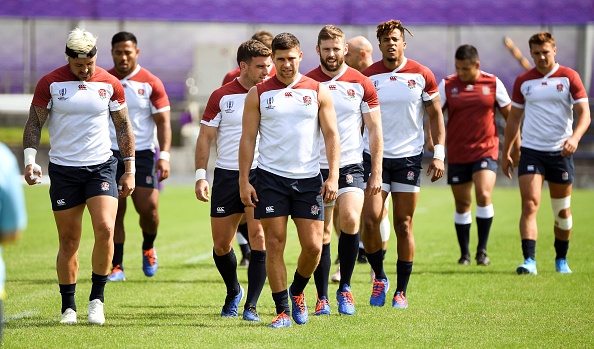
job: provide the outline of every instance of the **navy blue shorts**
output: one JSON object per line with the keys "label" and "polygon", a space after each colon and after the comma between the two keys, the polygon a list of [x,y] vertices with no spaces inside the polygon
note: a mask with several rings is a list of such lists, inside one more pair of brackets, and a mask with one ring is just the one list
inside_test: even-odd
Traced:
{"label": "navy blue shorts", "polygon": [[58,165],[50,162],[48,167],[48,171],[51,183],[50,188],[50,197],[52,204],[52,210],[57,211],[69,209],[84,203],[91,197],[102,195],[107,195],[118,199],[117,185],[115,179],[117,160],[112,156],[109,160],[102,164],[90,166],[75,167]]}
{"label": "navy blue shorts", "polygon": [[[141,187],[157,189],[158,187],[158,179],[155,170],[155,154],[150,150],[135,151],[135,163],[136,167],[135,182],[135,187]],[[125,171],[124,162],[120,152],[116,150],[111,150],[118,161],[116,176],[116,182],[118,182]]]}
{"label": "navy blue shorts", "polygon": [[[364,190],[365,188],[365,183],[363,179],[364,173],[364,169],[362,163],[356,164],[347,165],[339,169],[338,187],[339,191],[342,189],[358,188]],[[322,175],[323,181],[326,181],[328,177],[329,171],[328,169],[321,169],[320,171]]]}
{"label": "navy blue shorts", "polygon": [[573,156],[565,157],[561,155],[561,151],[551,152],[547,152],[537,151],[529,148],[521,147],[521,154],[518,169],[518,177],[527,174],[536,174],[543,175],[545,180],[555,183],[564,184],[569,184],[573,183],[574,177],[574,167]]}
{"label": "navy blue shorts", "polygon": [[[382,183],[391,187],[391,183],[398,183],[420,187],[422,166],[423,151],[421,153],[415,156],[392,159],[390,158],[383,158],[382,165]],[[367,182],[371,173],[371,155],[363,151],[364,180]]]}
{"label": "navy blue shorts", "polygon": [[[238,213],[244,213],[244,206],[241,200],[239,186],[239,171],[233,170],[229,170],[218,168],[214,168],[214,176],[212,189],[211,206],[210,216],[219,218]],[[255,183],[255,170],[250,170],[249,181],[253,186]]]}
{"label": "navy blue shorts", "polygon": [[280,217],[289,215],[293,218],[302,218],[314,220],[324,220],[324,210],[323,199],[320,193],[322,185],[322,178],[321,174],[311,178],[297,179],[292,179],[276,175],[261,169],[257,167],[256,172],[256,183],[255,187],[259,201],[256,205],[254,213],[256,219]]}
{"label": "navy blue shorts", "polygon": [[490,157],[486,157],[474,162],[462,164],[448,164],[447,183],[451,185],[467,183],[472,181],[472,177],[474,173],[483,170],[489,170],[497,173],[498,163]]}

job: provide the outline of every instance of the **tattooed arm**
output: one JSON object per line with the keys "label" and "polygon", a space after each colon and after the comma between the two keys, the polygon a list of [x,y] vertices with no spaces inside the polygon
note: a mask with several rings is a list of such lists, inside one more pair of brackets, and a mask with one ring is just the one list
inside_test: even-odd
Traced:
{"label": "tattooed arm", "polygon": [[49,115],[49,110],[32,104],[30,108],[29,115],[23,133],[23,149],[25,149],[25,161],[27,164],[24,171],[24,178],[29,185],[37,184],[42,174],[41,170],[38,165],[36,167],[35,158],[36,151],[40,144],[41,132],[42,128],[46,121]]}
{"label": "tattooed arm", "polygon": [[118,111],[114,111],[110,112],[111,117],[115,128],[117,141],[120,152],[124,160],[125,171],[118,184],[118,188],[120,196],[125,197],[133,193],[135,185],[135,148],[134,137],[132,128],[128,114],[128,109],[127,107]]}

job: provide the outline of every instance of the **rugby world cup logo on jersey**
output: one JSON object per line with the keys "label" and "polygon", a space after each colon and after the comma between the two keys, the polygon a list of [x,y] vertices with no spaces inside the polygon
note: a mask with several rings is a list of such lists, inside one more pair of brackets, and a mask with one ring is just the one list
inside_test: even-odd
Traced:
{"label": "rugby world cup logo on jersey", "polygon": [[483,88],[482,86],[482,91],[483,95],[489,95],[490,93],[490,88],[488,86],[484,86]]}
{"label": "rugby world cup logo on jersey", "polygon": [[557,84],[556,87],[558,92],[563,92],[564,87],[563,86],[562,84]]}
{"label": "rugby world cup logo on jersey", "polygon": [[232,109],[234,104],[234,101],[229,101],[225,103],[225,112],[228,113],[233,113],[234,111],[234,109]]}
{"label": "rugby world cup logo on jersey", "polygon": [[303,102],[305,107],[306,105],[306,107],[311,105],[312,103],[312,97],[310,96],[303,96]]}
{"label": "rugby world cup logo on jersey", "polygon": [[107,90],[103,89],[99,89],[98,92],[100,98],[102,99],[106,99],[108,97],[107,94]]}
{"label": "rugby world cup logo on jersey", "polygon": [[411,79],[412,80],[408,80],[407,85],[409,89],[414,89],[416,86],[416,81],[415,81]]}
{"label": "rugby world cup logo on jersey", "polygon": [[140,96],[144,96],[145,94],[145,90],[141,88],[140,87],[137,91],[137,95]]}
{"label": "rugby world cup logo on jersey", "polygon": [[59,89],[58,94],[61,96],[57,98],[59,99],[57,100],[66,100],[67,98],[68,97],[63,97],[66,95],[67,91],[67,89],[65,88],[61,88],[63,89]]}
{"label": "rugby world cup logo on jersey", "polygon": [[266,104],[267,104],[265,108],[268,109],[273,109],[276,107],[272,104],[274,103],[274,98],[272,97],[270,97],[266,99]]}
{"label": "rugby world cup logo on jersey", "polygon": [[378,90],[379,92],[379,80],[373,80],[373,84],[377,92]]}

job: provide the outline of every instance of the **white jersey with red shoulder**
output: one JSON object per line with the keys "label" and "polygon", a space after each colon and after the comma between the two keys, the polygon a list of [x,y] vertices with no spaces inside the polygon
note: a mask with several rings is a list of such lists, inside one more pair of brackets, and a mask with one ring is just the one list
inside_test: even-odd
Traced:
{"label": "white jersey with red shoulder", "polygon": [[512,96],[512,106],[524,109],[524,120],[521,133],[522,139],[522,146],[539,151],[560,151],[564,142],[573,134],[573,105],[577,103],[588,102],[587,93],[577,72],[572,69],[556,63],[555,67],[544,76],[535,68],[518,76],[514,84]]}
{"label": "white jersey with red shoulder", "polygon": [[[399,158],[418,155],[422,152],[424,144],[423,119],[424,111],[423,103],[431,100],[439,95],[438,88],[434,75],[428,68],[415,61],[405,57],[403,62],[400,66],[393,70],[388,69],[380,60],[361,72],[371,79],[376,89],[379,100],[381,110],[384,145],[384,158]],[[365,152],[370,153],[368,131],[364,130],[364,142]]]}
{"label": "white jersey with red shoulder", "polygon": [[276,76],[256,85],[259,98],[260,117],[259,134],[260,132],[258,167],[277,175],[288,178],[311,178],[318,175],[320,171],[319,160],[319,145],[320,129],[318,111],[319,113],[319,82],[300,74],[296,80],[289,85],[284,84]]}
{"label": "white jersey with red shoulder", "polygon": [[31,104],[50,110],[47,122],[50,139],[50,147],[49,156],[52,163],[63,166],[87,166],[100,164],[106,162],[112,154],[109,133],[110,112],[120,110],[126,107],[125,93],[119,81],[104,69],[97,67],[89,80],[81,82],[72,72],[67,64],[42,77],[37,84]]}
{"label": "white jersey with red shoulder", "polygon": [[473,82],[463,82],[457,74],[453,74],[440,81],[439,88],[441,107],[448,112],[446,146],[449,163],[458,164],[471,163],[486,157],[490,157],[497,161],[499,148],[499,139],[495,119],[497,107],[504,107],[510,104],[511,100],[504,85],[498,77],[480,70],[479,77]]}
{"label": "white jersey with red shoulder", "polygon": [[[360,163],[362,162],[363,140],[361,130],[363,122],[362,114],[371,112],[379,109],[379,103],[375,89],[370,79],[351,67],[346,66],[337,76],[333,77],[327,76],[319,66],[305,75],[320,82],[328,88],[332,97],[337,119],[338,131],[340,138],[340,166],[341,168],[347,165]],[[323,169],[329,169],[324,139],[320,138],[320,167]]]}
{"label": "white jersey with red shoulder", "polygon": [[[170,103],[162,81],[157,77],[139,65],[138,64],[134,71],[125,77],[121,77],[113,68],[107,71],[119,79],[125,91],[129,116],[134,134],[135,144],[135,150],[150,150],[155,151],[155,123],[152,115],[170,110]],[[110,134],[112,145],[112,149],[119,150],[116,137],[115,128],[110,120]]]}
{"label": "white jersey with red shoulder", "polygon": [[[242,119],[246,96],[248,92],[236,79],[231,82],[215,90],[210,96],[200,123],[210,127],[216,127],[217,156],[215,166],[222,169],[239,171],[238,158],[239,144],[242,132]],[[252,168],[256,167],[257,162],[254,160]],[[254,158],[257,159],[257,146]]]}

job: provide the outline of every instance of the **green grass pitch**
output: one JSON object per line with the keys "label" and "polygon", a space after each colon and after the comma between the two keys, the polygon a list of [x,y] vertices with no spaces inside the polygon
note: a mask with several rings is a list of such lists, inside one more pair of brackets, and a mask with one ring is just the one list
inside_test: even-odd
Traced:
{"label": "green grass pitch", "polygon": [[[133,206],[128,204],[127,231],[124,259],[127,281],[106,284],[106,324],[98,327],[85,324],[91,275],[90,264],[93,239],[88,212],[83,223],[83,237],[79,251],[80,271],[76,294],[79,324],[74,326],[59,326],[60,299],[55,268],[58,240],[50,204],[47,186],[25,187],[29,219],[29,224],[19,243],[3,248],[7,271],[4,348],[367,348],[371,347],[412,348],[592,348],[594,344],[594,214],[593,206],[594,191],[575,190],[572,196],[574,226],[568,258],[573,275],[560,275],[554,271],[553,221],[548,192],[545,187],[538,220],[540,232],[537,248],[538,275],[517,275],[515,269],[522,260],[518,223],[520,212],[520,196],[517,188],[496,188],[493,197],[495,216],[489,243],[489,255],[493,264],[486,267],[456,265],[459,254],[453,222],[453,199],[448,186],[425,185],[421,191],[414,222],[416,253],[408,292],[409,310],[391,309],[389,300],[384,308],[371,308],[368,303],[371,290],[369,265],[356,265],[352,285],[356,308],[355,316],[337,315],[335,300],[331,297],[332,315],[325,317],[314,317],[315,293],[313,277],[305,291],[311,319],[306,325],[282,329],[267,328],[274,315],[274,307],[268,283],[264,288],[257,308],[264,322],[256,324],[237,319],[224,319],[219,316],[225,289],[212,260],[212,244],[209,219],[209,205],[196,200],[192,186],[166,185],[160,199],[161,226],[156,244],[160,266],[156,277],[146,278],[141,271],[141,236]],[[286,257],[290,282],[294,273],[299,247],[294,226],[290,223]],[[384,266],[389,278],[395,284],[396,240],[393,232]],[[238,267],[239,282],[247,286],[247,270]],[[471,229],[471,252],[476,248],[476,224]],[[332,252],[335,257],[337,242],[333,236]],[[330,284],[330,296],[336,291],[336,285]]]}

